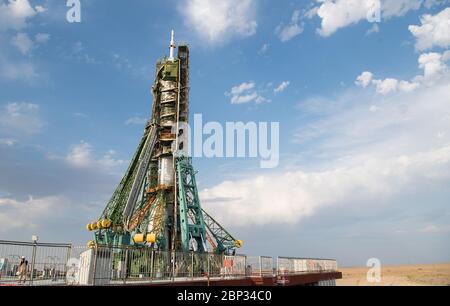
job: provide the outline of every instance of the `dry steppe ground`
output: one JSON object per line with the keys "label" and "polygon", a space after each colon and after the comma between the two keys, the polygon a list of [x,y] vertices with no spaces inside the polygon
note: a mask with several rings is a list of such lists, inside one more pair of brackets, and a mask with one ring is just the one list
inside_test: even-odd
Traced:
{"label": "dry steppe ground", "polygon": [[439,285],[450,286],[450,263],[446,263],[444,264],[430,264],[416,265],[394,266],[386,266],[382,267],[381,274],[382,279],[380,283],[369,283],[366,278],[367,272],[369,268],[365,267],[343,268],[338,268],[343,274],[343,279],[337,281],[337,286],[437,286]]}

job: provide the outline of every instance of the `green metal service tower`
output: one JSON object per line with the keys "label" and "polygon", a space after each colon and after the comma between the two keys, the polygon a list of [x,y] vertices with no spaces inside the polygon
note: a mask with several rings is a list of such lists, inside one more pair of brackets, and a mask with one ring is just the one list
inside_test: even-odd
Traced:
{"label": "green metal service tower", "polygon": [[155,80],[152,87],[153,101],[151,118],[147,123],[141,140],[128,168],[99,219],[87,225],[87,229],[94,232],[94,240],[90,244],[117,246],[136,245],[148,246],[158,250],[169,250],[203,252],[212,251],[223,254],[230,254],[243,245],[242,241],[234,239],[226,230],[201,208],[194,171],[190,158],[187,153],[187,126],[189,118],[189,49],[187,45],[178,46],[178,53],[175,58],[174,32],[172,31],[169,52],[169,57],[157,62]]}

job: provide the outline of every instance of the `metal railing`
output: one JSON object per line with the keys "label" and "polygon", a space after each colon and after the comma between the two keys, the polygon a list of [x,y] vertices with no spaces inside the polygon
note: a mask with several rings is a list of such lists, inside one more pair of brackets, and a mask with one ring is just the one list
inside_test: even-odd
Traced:
{"label": "metal railing", "polygon": [[[230,256],[208,253],[158,251],[147,247],[117,247],[95,246],[80,252],[77,248],[72,260],[76,262],[79,257],[79,264],[73,266],[74,271],[70,270],[68,274],[74,277],[71,283],[82,285],[103,285],[126,284],[149,282],[185,281],[189,280],[209,278],[234,278],[245,277],[245,263],[246,257],[242,255]],[[79,279],[74,279],[77,274]]]}
{"label": "metal railing", "polygon": [[304,273],[321,272],[337,271],[337,261],[332,259],[325,259],[303,258],[281,257],[277,257],[277,274],[279,275]]}
{"label": "metal railing", "polygon": [[273,258],[268,256],[247,256],[247,262],[246,264],[247,270],[246,272],[247,276],[273,276],[274,274],[273,262]]}
{"label": "metal railing", "polygon": [[[71,251],[71,244],[39,243],[12,241],[4,241],[0,240],[0,284],[13,284],[18,283],[32,285],[48,285],[65,284],[67,269],[67,263],[69,259]],[[28,264],[20,266],[22,259]]]}
{"label": "metal railing", "polygon": [[[232,256],[210,253],[179,252],[159,251],[148,247],[132,246],[114,247],[97,245],[90,247],[81,247],[64,244],[5,241],[0,240],[0,285],[10,285],[17,284],[21,280],[21,285],[109,285],[178,282],[198,280],[232,279],[250,277],[270,277],[280,275],[296,274],[329,271],[337,271],[337,265],[336,260],[281,257],[276,257],[276,266],[271,256],[256,256],[236,255]],[[22,256],[28,263],[25,269],[18,269]]]}

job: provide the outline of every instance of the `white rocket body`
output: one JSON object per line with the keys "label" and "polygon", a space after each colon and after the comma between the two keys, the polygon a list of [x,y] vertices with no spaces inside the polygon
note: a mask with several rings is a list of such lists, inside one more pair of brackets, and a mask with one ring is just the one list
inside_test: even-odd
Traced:
{"label": "white rocket body", "polygon": [[174,61],[174,51],[175,47],[174,36],[174,32],[172,29],[171,34],[170,48],[169,55],[169,59],[170,61]]}

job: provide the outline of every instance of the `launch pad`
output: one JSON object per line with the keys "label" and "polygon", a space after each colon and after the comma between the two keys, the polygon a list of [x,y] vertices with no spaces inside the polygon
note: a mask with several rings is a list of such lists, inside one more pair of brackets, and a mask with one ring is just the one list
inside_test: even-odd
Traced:
{"label": "launch pad", "polygon": [[[88,249],[80,254],[82,262],[80,272],[83,280],[79,284],[94,285],[136,284],[161,285],[276,285],[333,284],[334,279],[341,277],[335,260],[278,258],[275,271],[272,257],[260,257],[256,263],[252,264],[249,256],[235,254],[237,249],[243,246],[243,242],[232,235],[214,218],[201,207],[196,180],[196,175],[188,149],[189,117],[189,47],[181,44],[175,57],[174,31],[172,31],[168,57],[156,62],[155,80],[152,86],[153,103],[151,115],[145,127],[143,136],[127,170],[99,218],[86,226],[87,230],[92,231],[94,239],[88,243]],[[138,280],[145,277],[150,280],[144,282]]]}

